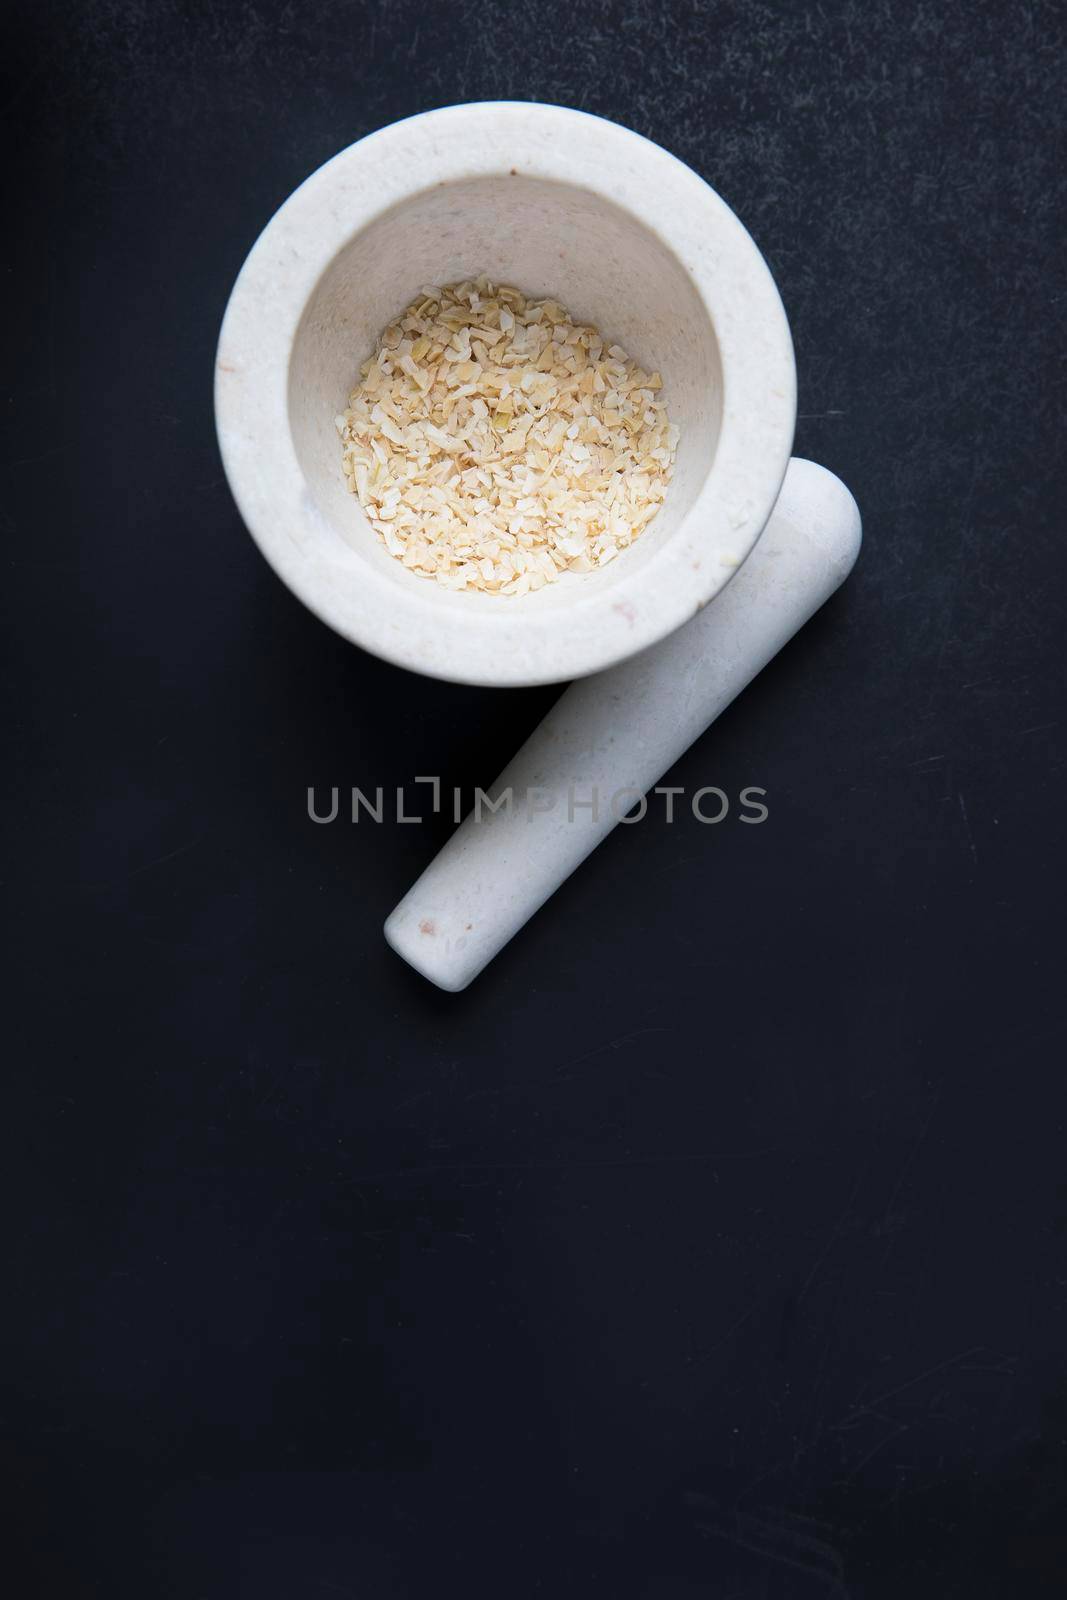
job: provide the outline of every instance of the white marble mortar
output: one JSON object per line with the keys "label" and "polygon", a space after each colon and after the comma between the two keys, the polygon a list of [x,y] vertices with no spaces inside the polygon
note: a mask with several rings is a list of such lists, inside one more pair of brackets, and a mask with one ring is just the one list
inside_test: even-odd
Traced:
{"label": "white marble mortar", "polygon": [[[216,360],[216,417],[225,470],[242,515],[268,561],[297,596],[346,638],[403,667],[450,680],[500,686],[562,681],[607,667],[664,638],[713,597],[750,553],[774,504],[787,465],[795,419],[795,371],[788,324],[768,267],[736,216],[696,174],[661,148],[617,125],[572,110],[533,104],[483,103],[431,112],[385,128],[340,153],[308,179],[270,220],[241,270],[225,314]],[[550,293],[664,379],[663,397],[681,432],[675,471],[666,502],[650,528],[608,568],[562,579],[525,598],[451,592],[405,569],[384,550],[346,484],[334,421],[384,325],[424,286],[484,272],[533,294]]]}

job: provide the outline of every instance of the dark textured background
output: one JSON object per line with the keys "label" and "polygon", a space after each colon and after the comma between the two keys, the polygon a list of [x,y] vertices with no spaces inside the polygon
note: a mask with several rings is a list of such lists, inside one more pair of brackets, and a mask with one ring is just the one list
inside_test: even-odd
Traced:
{"label": "dark textured background", "polygon": [[[1067,1181],[1062,1016],[1064,498],[1062,6],[1049,4],[665,4],[94,3],[7,13],[2,127],[10,168],[3,488],[8,906],[13,909],[3,1123],[12,1197],[5,1214],[3,1578],[19,1600],[297,1600],[555,1596],[625,1600],[1029,1600],[1067,1585]],[[310,618],[271,575],[242,528],[220,473],[211,414],[212,350],[229,287],[256,233],[295,184],[340,147],[393,119],[459,99],[553,99],[625,122],[687,160],[733,204],[770,260],[793,323],[801,384],[797,448],[843,475],[865,514],[866,548],[851,583],[677,768],[675,782],[769,789],[768,825],[621,829],[467,994],[439,995],[385,949],[379,923],[447,830],[310,825],[307,785],[400,783],[423,771],[466,785],[490,779],[553,692],[490,693],[420,681],[360,654]]]}

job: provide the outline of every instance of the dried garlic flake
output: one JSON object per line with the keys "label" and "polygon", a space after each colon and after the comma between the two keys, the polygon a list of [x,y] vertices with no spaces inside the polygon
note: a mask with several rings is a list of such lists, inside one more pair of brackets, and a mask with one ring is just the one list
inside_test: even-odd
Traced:
{"label": "dried garlic flake", "polygon": [[585,572],[607,563],[633,542],[658,511],[671,476],[678,434],[659,398],[661,376],[644,372],[615,344],[606,347],[595,327],[573,324],[566,310],[553,299],[529,300],[511,286],[494,286],[485,276],[445,288],[427,287],[385,330],[338,422],[348,483],[388,551],[409,569],[448,587],[522,595],[555,580],[563,570]]}

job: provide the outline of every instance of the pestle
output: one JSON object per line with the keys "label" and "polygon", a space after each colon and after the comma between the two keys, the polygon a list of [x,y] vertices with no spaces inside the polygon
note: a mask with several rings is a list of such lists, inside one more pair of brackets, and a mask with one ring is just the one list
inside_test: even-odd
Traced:
{"label": "pestle", "polygon": [[859,553],[862,521],[848,489],[826,469],[796,457],[790,463],[775,509],[746,563],[710,603],[664,640],[619,665],[577,681],[568,688],[488,791],[490,803],[510,791],[511,800],[494,812],[484,805],[468,816],[390,915],[383,931],[393,949],[435,985],[452,992],[467,986],[634,805],[646,794],[847,577]]}

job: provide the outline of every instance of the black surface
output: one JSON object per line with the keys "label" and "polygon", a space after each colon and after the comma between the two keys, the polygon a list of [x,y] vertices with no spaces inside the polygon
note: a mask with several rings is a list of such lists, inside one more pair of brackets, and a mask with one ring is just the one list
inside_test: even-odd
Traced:
{"label": "black surface", "polygon": [[[3,479],[11,950],[6,1063],[5,1573],[19,1599],[612,1596],[612,1600],[927,1600],[1060,1595],[1067,1580],[1067,1279],[1062,1002],[1064,499],[1062,7],[1045,4],[414,5],[119,4],[8,13],[3,132],[14,175]],[[386,950],[380,922],[448,827],[314,827],[304,811],[308,785],[487,782],[554,695],[467,690],[417,680],[346,647],[286,594],[245,535],[222,478],[210,414],[213,347],[229,287],[255,234],[292,187],[337,149],[388,121],[457,99],[552,99],[625,121],[695,166],[741,214],[772,265],[793,323],[802,392],[796,449],[840,472],[861,502],[867,543],[854,579],[678,767],[676,783],[768,788],[768,824],[621,829],[466,995],[439,995]]]}

